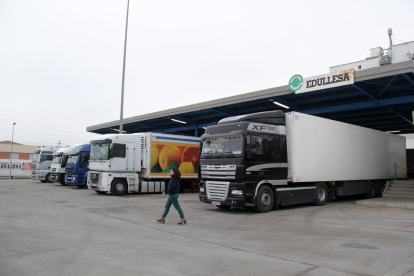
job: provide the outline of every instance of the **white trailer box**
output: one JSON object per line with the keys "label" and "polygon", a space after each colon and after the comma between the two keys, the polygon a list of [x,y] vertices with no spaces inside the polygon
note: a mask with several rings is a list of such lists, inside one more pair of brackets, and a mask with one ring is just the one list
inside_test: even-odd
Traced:
{"label": "white trailer box", "polygon": [[288,178],[297,183],[304,182],[346,181],[359,180],[382,179],[394,179],[396,173],[397,178],[407,178],[405,137],[356,126],[296,112],[286,113],[287,148],[288,154]]}

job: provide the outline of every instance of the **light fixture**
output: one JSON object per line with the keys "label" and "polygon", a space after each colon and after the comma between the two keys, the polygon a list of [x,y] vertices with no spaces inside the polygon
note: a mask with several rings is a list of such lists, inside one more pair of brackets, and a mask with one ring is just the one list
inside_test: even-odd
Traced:
{"label": "light fixture", "polygon": [[205,127],[201,127],[205,130],[208,128]]}
{"label": "light fixture", "polygon": [[[120,130],[118,129],[113,128],[114,131],[119,131],[120,133]],[[122,133],[126,133],[126,131],[122,131]]]}
{"label": "light fixture", "polygon": [[397,130],[393,131],[387,131],[387,133],[397,133],[402,132],[400,130]]}
{"label": "light fixture", "polygon": [[273,103],[287,109],[290,109],[290,107],[275,101],[273,101]]}
{"label": "light fixture", "polygon": [[169,119],[171,120],[179,123],[186,124],[188,124],[186,122],[178,120],[171,118]]}

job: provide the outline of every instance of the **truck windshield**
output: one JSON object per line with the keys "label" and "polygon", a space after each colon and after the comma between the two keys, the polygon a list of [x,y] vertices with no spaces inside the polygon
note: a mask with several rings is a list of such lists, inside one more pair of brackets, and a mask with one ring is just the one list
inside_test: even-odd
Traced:
{"label": "truck windshield", "polygon": [[40,158],[40,160],[41,162],[46,161],[52,161],[53,159],[53,155],[46,155],[42,154]]}
{"label": "truck windshield", "polygon": [[32,162],[33,161],[34,162],[38,162],[39,161],[40,153],[34,153],[33,158]]}
{"label": "truck windshield", "polygon": [[109,144],[105,143],[101,143],[103,144],[92,144],[91,148],[90,159],[91,160],[108,160],[109,154]]}
{"label": "truck windshield", "polygon": [[228,135],[230,136],[211,137],[204,139],[202,149],[202,154],[241,154],[243,147],[243,135]]}
{"label": "truck windshield", "polygon": [[60,164],[62,156],[53,156],[53,159],[52,164]]}
{"label": "truck windshield", "polygon": [[70,155],[68,162],[69,163],[76,163],[79,157],[79,155]]}
{"label": "truck windshield", "polygon": [[63,155],[62,158],[61,167],[64,168],[65,168],[68,161],[69,155]]}

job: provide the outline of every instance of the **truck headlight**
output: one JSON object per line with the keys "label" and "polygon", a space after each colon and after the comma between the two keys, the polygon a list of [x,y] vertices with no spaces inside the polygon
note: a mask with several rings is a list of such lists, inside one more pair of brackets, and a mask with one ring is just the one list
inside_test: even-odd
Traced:
{"label": "truck headlight", "polygon": [[232,190],[231,194],[234,195],[243,195],[243,191],[241,190]]}
{"label": "truck headlight", "polygon": [[204,188],[202,186],[200,189],[200,192],[204,192]]}

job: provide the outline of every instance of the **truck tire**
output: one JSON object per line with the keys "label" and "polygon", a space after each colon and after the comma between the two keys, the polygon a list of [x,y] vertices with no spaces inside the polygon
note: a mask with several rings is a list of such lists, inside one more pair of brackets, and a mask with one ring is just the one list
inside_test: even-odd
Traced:
{"label": "truck tire", "polygon": [[40,180],[41,183],[46,183],[46,180]]}
{"label": "truck tire", "polygon": [[51,178],[51,174],[49,174],[51,173],[47,174],[45,178],[45,182],[49,183],[53,183],[54,182]]}
{"label": "truck tire", "polygon": [[97,191],[95,190],[96,193],[101,194],[105,194],[108,192],[104,191]]}
{"label": "truck tire", "polygon": [[118,180],[114,180],[111,187],[111,193],[116,196],[121,196],[126,194],[127,192],[127,187],[126,183],[122,180],[120,179],[116,179]]}
{"label": "truck tire", "polygon": [[314,203],[314,205],[319,206],[323,206],[328,200],[328,189],[326,185],[322,183],[320,183],[316,185]]}
{"label": "truck tire", "polygon": [[376,191],[376,186],[374,182],[372,181],[368,181],[368,191],[364,194],[364,198],[368,199],[373,198],[375,197]]}
{"label": "truck tire", "polygon": [[383,181],[376,181],[375,184],[376,185],[375,190],[375,197],[383,197],[383,191],[384,185]]}
{"label": "truck tire", "polygon": [[271,211],[273,207],[274,203],[274,194],[272,189],[268,186],[261,186],[259,189],[257,196],[256,206],[255,207],[255,211],[261,213],[265,213]]}

